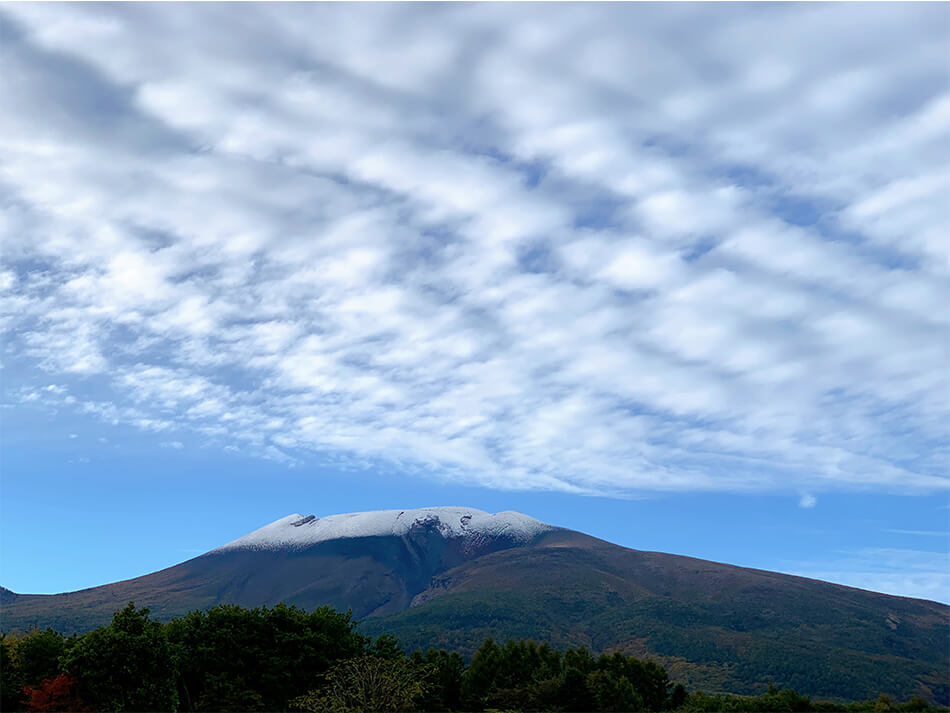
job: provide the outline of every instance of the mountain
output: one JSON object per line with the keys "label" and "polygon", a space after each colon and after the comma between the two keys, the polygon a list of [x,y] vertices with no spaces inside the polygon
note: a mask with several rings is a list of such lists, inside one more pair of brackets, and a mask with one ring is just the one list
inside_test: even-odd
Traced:
{"label": "mountain", "polygon": [[272,605],[282,601],[307,608],[325,604],[352,610],[366,634],[393,633],[409,648],[436,646],[471,653],[486,636],[535,638],[559,645],[583,645],[596,650],[617,650],[659,660],[676,680],[710,691],[759,693],[771,682],[817,697],[867,699],[883,691],[899,697],[918,694],[941,704],[950,703],[950,607],[935,602],[884,595],[820,581],[677,556],[629,549],[511,512],[492,514],[468,508],[426,508],[316,517],[293,514],[192,560],[139,578],[61,595],[29,595],[0,591],[1,629],[52,626],[64,631],[82,631],[108,622],[113,611],[132,600],[165,620],[213,604]]}
{"label": "mountain", "polygon": [[189,561],[142,577],[69,593],[48,595],[6,594],[0,601],[0,625],[5,630],[15,627],[50,626],[65,631],[83,631],[109,622],[115,609],[131,601],[149,607],[158,618],[167,619],[220,603],[233,603],[248,607],[285,602],[307,608],[328,604],[344,610],[351,609],[357,619],[403,611],[414,597],[428,587],[433,577],[467,561],[503,549],[529,545],[541,534],[555,528],[516,512],[492,514],[469,508],[443,507],[345,514],[319,518],[293,514]]}

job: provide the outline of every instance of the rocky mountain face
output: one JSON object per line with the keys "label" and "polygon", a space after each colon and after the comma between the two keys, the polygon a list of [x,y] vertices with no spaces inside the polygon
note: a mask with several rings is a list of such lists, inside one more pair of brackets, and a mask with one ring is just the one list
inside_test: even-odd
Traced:
{"label": "rocky mountain face", "polygon": [[143,577],[66,594],[29,595],[0,590],[0,627],[4,629],[52,626],[63,631],[83,631],[108,622],[115,610],[132,601],[164,620],[215,604],[272,605],[282,601],[309,609],[324,604],[351,611],[368,634],[393,633],[409,648],[436,646],[471,653],[487,636],[532,638],[563,646],[583,645],[596,650],[619,650],[661,661],[676,680],[710,691],[760,693],[770,682],[819,697],[870,698],[883,691],[899,696],[918,694],[942,704],[950,703],[950,607],[933,602],[890,596],[808,579],[677,556],[628,549],[569,530],[553,527],[518,513],[491,514],[463,507],[349,514],[319,518],[293,514],[197,558]]}

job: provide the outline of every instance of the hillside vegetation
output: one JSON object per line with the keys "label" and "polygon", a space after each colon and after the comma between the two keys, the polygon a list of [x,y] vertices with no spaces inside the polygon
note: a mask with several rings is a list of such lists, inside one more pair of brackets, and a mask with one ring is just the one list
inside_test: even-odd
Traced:
{"label": "hillside vegetation", "polygon": [[65,634],[86,632],[109,623],[115,610],[130,600],[149,608],[154,619],[165,622],[222,604],[270,608],[281,602],[309,611],[325,605],[351,613],[361,635],[393,634],[410,650],[447,649],[471,658],[487,638],[543,641],[560,650],[581,646],[592,651],[621,653],[661,663],[671,676],[691,689],[757,696],[773,684],[826,700],[868,700],[884,691],[902,701],[916,695],[940,705],[950,705],[950,607],[934,602],[885,595],[815,580],[679,556],[624,548],[571,530],[553,529],[521,543],[499,538],[479,539],[477,548],[464,547],[427,520],[406,534],[323,541],[297,549],[220,549],[150,575],[76,592],[53,595],[31,595],[0,591],[0,623],[4,631],[52,628]]}
{"label": "hillside vegetation", "polygon": [[938,603],[887,596],[813,580],[670,555],[629,550],[583,536],[559,537],[548,537],[551,546],[519,549],[486,555],[445,573],[406,610],[389,616],[361,620],[361,630],[371,635],[390,632],[411,648],[444,647],[471,655],[486,637],[535,639],[561,647],[582,646],[601,651],[618,651],[661,661],[678,679],[691,687],[753,695],[774,682],[822,698],[866,699],[886,690],[902,697],[918,695],[945,705],[950,704],[950,609]]}
{"label": "hillside vegetation", "polygon": [[324,607],[311,612],[285,605],[247,609],[234,605],[215,606],[162,624],[131,604],[115,613],[110,625],[67,638],[51,629],[4,635],[0,643],[0,707],[5,711],[391,711],[683,711],[936,711],[920,696],[898,704],[885,694],[864,703],[817,702],[792,690],[769,686],[759,696],[709,695],[673,681],[663,665],[618,652],[595,655],[584,647],[559,648],[524,640],[499,643],[487,638],[468,660],[457,652],[431,648],[406,654],[391,634],[372,638],[359,633],[349,615]]}

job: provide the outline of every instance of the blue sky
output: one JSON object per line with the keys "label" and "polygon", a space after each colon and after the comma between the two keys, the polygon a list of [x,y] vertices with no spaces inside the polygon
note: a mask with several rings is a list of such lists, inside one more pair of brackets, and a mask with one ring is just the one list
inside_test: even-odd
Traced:
{"label": "blue sky", "polygon": [[628,545],[813,576],[898,594],[949,599],[950,216],[943,200],[950,188],[950,8],[944,4],[625,5],[13,4],[0,6],[5,111],[0,115],[0,327],[2,331],[1,584],[21,592],[63,591],[145,573],[212,548],[293,511],[315,514],[447,504],[519,511]]}

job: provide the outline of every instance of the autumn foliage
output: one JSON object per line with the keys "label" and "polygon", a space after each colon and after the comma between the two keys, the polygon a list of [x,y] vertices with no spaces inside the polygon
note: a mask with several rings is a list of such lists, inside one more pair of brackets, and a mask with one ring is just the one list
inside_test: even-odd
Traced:
{"label": "autumn foliage", "polygon": [[27,710],[38,712],[69,711],[83,712],[93,710],[84,704],[78,694],[78,682],[75,676],[63,673],[53,678],[43,680],[37,687],[24,686],[24,692],[27,698]]}

